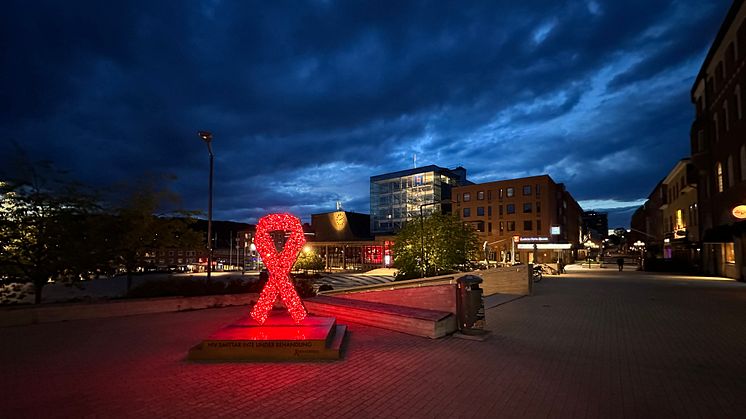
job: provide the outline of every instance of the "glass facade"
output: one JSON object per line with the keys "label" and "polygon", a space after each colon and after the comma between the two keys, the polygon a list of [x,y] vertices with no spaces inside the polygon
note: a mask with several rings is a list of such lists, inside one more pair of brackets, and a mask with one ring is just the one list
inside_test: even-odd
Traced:
{"label": "glass facade", "polygon": [[436,212],[451,213],[451,203],[438,203],[443,200],[450,201],[452,187],[465,182],[465,172],[460,173],[435,166],[427,166],[418,169],[414,169],[371,177],[370,184],[370,198],[371,234],[397,233],[409,220],[420,218],[420,207],[424,216]]}

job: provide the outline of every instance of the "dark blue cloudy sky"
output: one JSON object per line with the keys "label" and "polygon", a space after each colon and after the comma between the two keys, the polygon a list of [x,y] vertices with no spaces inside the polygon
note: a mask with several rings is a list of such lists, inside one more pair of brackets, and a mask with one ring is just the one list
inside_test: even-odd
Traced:
{"label": "dark blue cloudy sky", "polygon": [[628,225],[630,212],[689,149],[688,133],[693,113],[688,90],[728,8],[730,1],[617,0],[448,2],[444,1],[306,1],[146,1],[5,1],[0,19],[0,129],[0,152],[7,153],[13,140],[35,157],[50,159],[83,181],[106,184],[150,170],[175,174],[172,187],[182,194],[186,208],[206,210],[208,156],[195,131],[211,130],[215,137],[215,218],[252,222],[269,211],[290,211],[307,220],[311,213],[333,210],[336,201],[342,201],[345,209],[368,213],[369,176],[411,167],[416,153],[418,165],[465,166],[471,180],[478,182],[546,173],[567,187],[585,209],[610,209],[610,225]]}

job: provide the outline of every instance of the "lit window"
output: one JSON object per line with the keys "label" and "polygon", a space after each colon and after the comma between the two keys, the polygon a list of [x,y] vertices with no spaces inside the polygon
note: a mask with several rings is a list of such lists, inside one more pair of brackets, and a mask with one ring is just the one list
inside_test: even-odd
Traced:
{"label": "lit window", "polygon": [[677,209],[676,212],[676,228],[677,230],[685,227],[683,220],[683,214],[681,209]]}
{"label": "lit window", "polygon": [[463,196],[463,201],[465,202],[470,201],[470,193],[464,193]]}
{"label": "lit window", "polygon": [[513,197],[514,195],[514,188],[510,187],[511,188],[506,188],[506,193],[507,197]]}
{"label": "lit window", "polygon": [[477,194],[477,200],[484,200],[484,191],[478,191]]}
{"label": "lit window", "polygon": [[734,243],[724,243],[724,248],[725,262],[730,264],[734,264],[735,260]]}
{"label": "lit window", "polygon": [[718,192],[723,192],[724,188],[723,181],[723,173],[722,164],[718,162],[716,166],[716,170],[717,188]]}

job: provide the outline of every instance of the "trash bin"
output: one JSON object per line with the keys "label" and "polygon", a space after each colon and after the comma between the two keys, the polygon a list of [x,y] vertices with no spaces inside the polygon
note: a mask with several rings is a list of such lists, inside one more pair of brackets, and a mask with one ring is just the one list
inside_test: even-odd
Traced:
{"label": "trash bin", "polygon": [[465,334],[485,334],[485,316],[483,296],[483,291],[479,285],[484,281],[479,276],[473,275],[467,275],[457,279],[457,316],[459,324],[458,326],[460,331]]}

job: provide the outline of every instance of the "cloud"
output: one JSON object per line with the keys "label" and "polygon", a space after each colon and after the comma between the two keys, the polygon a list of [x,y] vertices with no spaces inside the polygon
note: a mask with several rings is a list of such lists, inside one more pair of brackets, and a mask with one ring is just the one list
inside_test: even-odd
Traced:
{"label": "cloud", "polygon": [[407,1],[382,5],[348,2],[128,2],[114,4],[86,1],[73,4],[9,2],[0,18],[0,36],[5,39],[0,77],[0,126],[5,134],[0,153],[8,150],[5,138],[17,140],[34,156],[51,159],[88,183],[105,184],[132,177],[146,170],[177,174],[175,185],[189,208],[206,208],[208,154],[195,131],[208,129],[215,134],[215,217],[252,222],[268,211],[285,209],[307,218],[310,213],[333,209],[335,201],[343,201],[345,208],[367,213],[368,177],[409,167],[416,152],[419,165],[465,166],[473,180],[484,181],[544,173],[565,184],[576,199],[633,202],[644,197],[677,160],[687,154],[691,107],[687,93],[728,6],[691,1],[564,2],[534,0],[525,2],[462,3]]}

